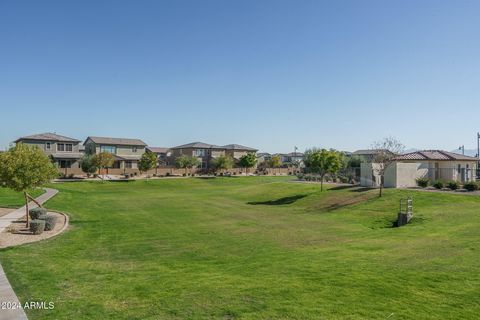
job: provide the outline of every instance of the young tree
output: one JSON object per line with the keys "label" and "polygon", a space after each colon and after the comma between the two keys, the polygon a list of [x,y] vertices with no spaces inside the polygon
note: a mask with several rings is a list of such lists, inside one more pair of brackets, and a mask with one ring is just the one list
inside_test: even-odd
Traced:
{"label": "young tree", "polygon": [[115,159],[113,154],[108,152],[101,152],[94,155],[93,154],[92,160],[95,166],[101,170],[104,170],[108,168],[113,166],[114,162],[114,158]]}
{"label": "young tree", "polygon": [[140,160],[138,164],[138,169],[142,172],[146,172],[154,168],[158,165],[157,159],[157,155],[154,153],[148,152],[144,152],[146,153],[143,153]]}
{"label": "young tree", "polygon": [[221,170],[225,170],[230,169],[232,168],[234,163],[233,159],[229,156],[222,155],[212,160],[212,163],[213,167],[216,171]]}
{"label": "young tree", "polygon": [[373,143],[372,148],[375,152],[372,162],[372,169],[380,178],[379,197],[382,197],[382,192],[384,185],[384,181],[385,173],[388,168],[394,161],[395,157],[402,153],[404,150],[404,145],[400,141],[393,137],[389,137],[382,140]]}
{"label": "young tree", "polygon": [[98,169],[98,168],[95,163],[94,164],[93,157],[90,155],[84,155],[80,161],[81,168],[83,172],[84,172],[89,176],[95,173]]}
{"label": "young tree", "polygon": [[240,166],[245,168],[245,174],[247,174],[247,169],[250,168],[254,167],[256,165],[257,161],[256,155],[252,153],[248,153],[239,158],[239,162]]}
{"label": "young tree", "polygon": [[305,158],[304,162],[306,167],[309,171],[319,173],[321,180],[321,191],[323,191],[323,186],[324,178],[326,174],[336,174],[344,164],[343,157],[341,153],[334,150],[319,149],[313,148],[314,149],[307,150],[305,154]]}
{"label": "young tree", "polygon": [[182,155],[176,159],[175,163],[177,168],[181,168],[185,169],[185,175],[187,175],[187,170],[193,168],[193,167],[197,167],[200,163],[200,161],[195,157],[191,157],[186,155]]}
{"label": "young tree", "polygon": [[268,165],[272,168],[276,168],[280,167],[282,163],[281,164],[281,159],[279,155],[275,155],[268,161]]}
{"label": "young tree", "polygon": [[[28,193],[29,190],[42,186],[58,176],[58,170],[49,158],[39,148],[18,143],[18,144],[5,153],[0,153],[0,180],[1,184],[18,192],[23,192],[25,200],[26,212],[26,225],[28,228],[29,222],[29,207],[28,205],[29,199],[34,200]],[[41,206],[38,202],[37,205]]]}

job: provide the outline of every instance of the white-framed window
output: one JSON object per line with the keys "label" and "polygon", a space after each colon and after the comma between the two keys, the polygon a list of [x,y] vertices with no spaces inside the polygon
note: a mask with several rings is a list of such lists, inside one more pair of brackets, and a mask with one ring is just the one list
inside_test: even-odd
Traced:
{"label": "white-framed window", "polygon": [[65,144],[63,143],[57,143],[57,151],[65,151]]}
{"label": "white-framed window", "polygon": [[71,144],[65,144],[65,150],[68,152],[72,152],[73,150],[73,145]]}
{"label": "white-framed window", "polygon": [[199,157],[204,157],[205,155],[205,149],[195,149],[194,152],[194,156]]}
{"label": "white-framed window", "polygon": [[46,150],[50,150],[51,148],[51,142],[46,142],[45,144],[45,148]]}
{"label": "white-framed window", "polygon": [[116,146],[113,146],[104,145],[100,146],[100,148],[101,153],[102,152],[106,152],[114,154],[116,154]]}
{"label": "white-framed window", "polygon": [[137,152],[137,147],[135,146],[133,147],[132,148],[132,152]]}

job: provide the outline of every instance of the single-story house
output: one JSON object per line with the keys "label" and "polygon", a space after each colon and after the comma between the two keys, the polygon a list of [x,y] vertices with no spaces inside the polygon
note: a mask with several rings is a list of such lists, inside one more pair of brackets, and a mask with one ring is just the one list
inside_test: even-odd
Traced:
{"label": "single-story house", "polygon": [[[393,163],[385,169],[384,184],[385,188],[403,188],[416,186],[416,179],[421,178],[426,178],[432,180],[437,180],[448,181],[453,180],[461,182],[472,181],[476,180],[476,171],[478,162],[477,158],[440,150],[422,150],[396,156]],[[376,169],[379,165],[371,161],[366,161],[361,164],[361,175],[360,184],[365,187],[376,187],[380,186],[381,178],[378,174]]]}

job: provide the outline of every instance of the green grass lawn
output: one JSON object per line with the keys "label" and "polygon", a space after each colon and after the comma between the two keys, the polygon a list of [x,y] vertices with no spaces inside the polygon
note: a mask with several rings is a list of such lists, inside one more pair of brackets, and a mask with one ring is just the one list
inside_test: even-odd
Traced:
{"label": "green grass lawn", "polygon": [[[0,188],[0,207],[9,208],[17,208],[22,207],[25,203],[25,201],[23,193],[19,192],[12,191],[11,189],[5,188]],[[37,197],[45,192],[41,189],[34,189],[36,190],[29,191],[28,194],[29,194],[33,197]]]}
{"label": "green grass lawn", "polygon": [[[387,189],[384,197],[379,199],[375,190],[359,192],[349,188],[330,189],[321,193],[318,185],[289,182],[287,178],[265,177],[239,178],[150,180],[124,183],[105,183],[87,182],[54,184],[61,192],[47,203],[47,207],[69,212],[71,219],[71,229],[61,236],[38,243],[0,251],[1,261],[14,288],[22,301],[54,301],[55,310],[28,310],[29,319],[375,319],[475,319],[480,313],[480,197]],[[415,205],[415,217],[410,225],[400,228],[391,228],[397,213],[399,199],[413,194]]]}

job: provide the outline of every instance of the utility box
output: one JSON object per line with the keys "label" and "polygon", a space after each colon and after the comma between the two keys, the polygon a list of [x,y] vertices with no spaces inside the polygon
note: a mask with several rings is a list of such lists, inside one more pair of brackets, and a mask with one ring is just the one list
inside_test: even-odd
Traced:
{"label": "utility box", "polygon": [[400,227],[407,224],[412,219],[413,215],[413,200],[410,196],[409,198],[400,200],[400,209],[397,218],[397,227]]}

